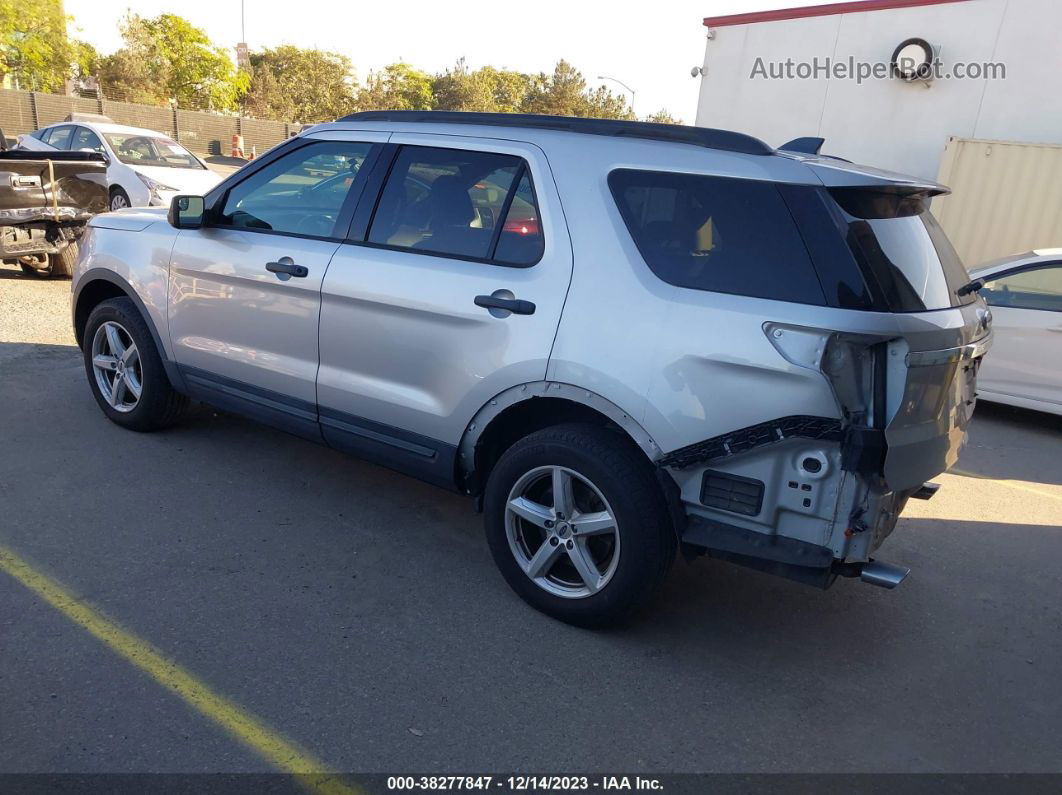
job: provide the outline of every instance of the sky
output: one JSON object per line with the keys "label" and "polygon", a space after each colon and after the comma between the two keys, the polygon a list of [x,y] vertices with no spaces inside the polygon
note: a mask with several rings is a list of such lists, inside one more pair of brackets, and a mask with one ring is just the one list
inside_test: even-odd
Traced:
{"label": "sky", "polygon": [[[441,71],[463,56],[473,69],[486,64],[529,72],[551,71],[557,60],[564,57],[583,73],[591,86],[603,84],[620,93],[625,90],[614,82],[596,80],[598,75],[615,77],[634,90],[634,107],[640,117],[661,109],[690,124],[695,118],[699,79],[691,77],[690,69],[703,63],[705,44],[704,17],[796,6],[820,4],[814,0],[649,0],[603,3],[574,0],[494,1],[402,0],[367,2],[316,0],[244,0],[247,42],[252,50],[286,44],[334,51],[349,56],[359,77],[400,59],[429,72]],[[175,12],[204,29],[216,44],[233,48],[241,37],[241,0],[65,0],[66,11],[75,19],[70,32],[108,54],[122,45],[118,25],[128,10],[147,17]]]}

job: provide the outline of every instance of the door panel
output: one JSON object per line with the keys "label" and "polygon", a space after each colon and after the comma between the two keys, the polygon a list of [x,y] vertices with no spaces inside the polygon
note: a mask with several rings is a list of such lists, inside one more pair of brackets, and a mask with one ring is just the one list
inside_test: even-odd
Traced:
{"label": "door panel", "polygon": [[[386,446],[416,474],[435,473],[452,480],[452,453],[472,415],[494,395],[514,385],[543,379],[571,275],[571,246],[545,156],[534,146],[509,142],[494,146],[479,140],[395,134],[390,143],[512,154],[524,161],[533,182],[539,217],[503,227],[544,231],[542,257],[531,267],[510,267],[429,253],[435,247],[475,245],[482,232],[504,222],[508,208],[518,206],[514,197],[506,206],[491,206],[491,183],[483,179],[466,186],[474,208],[455,212],[452,207],[425,209],[425,232],[418,230],[420,209],[413,205],[392,219],[389,234],[406,236],[421,248],[405,249],[346,243],[336,252],[323,287],[321,322],[321,364],[318,379],[318,398],[325,437],[341,447],[365,427],[377,434],[373,444]],[[534,314],[517,314],[476,304],[477,296],[493,296],[533,302]],[[468,203],[454,186],[468,174],[449,174],[440,166],[448,197]],[[420,200],[418,176],[405,192],[412,203]],[[446,216],[448,228],[431,230],[431,215]],[[519,212],[530,213],[526,201]]]}
{"label": "door panel", "polygon": [[987,354],[978,376],[978,386],[986,391],[1062,404],[1062,313],[1009,307],[992,306],[994,339],[992,350]]}
{"label": "door panel", "polygon": [[[170,259],[170,334],[176,362],[285,395],[314,404],[317,363],[317,326],[322,278],[338,243],[265,234],[237,229],[207,228],[180,232]],[[295,264],[305,266],[309,274],[304,278],[284,277],[266,270],[267,263],[279,260],[288,256]]]}
{"label": "door panel", "polygon": [[986,357],[978,376],[978,386],[985,391],[1062,405],[1062,267],[1057,262],[1037,263],[986,278],[981,294],[991,306],[995,338],[993,348]]}
{"label": "door panel", "polygon": [[374,155],[374,143],[363,142],[312,142],[268,160],[231,188],[213,213],[212,225],[180,232],[173,247],[170,264],[169,329],[174,355],[191,391],[210,390],[207,400],[244,400],[253,414],[265,407],[277,417],[259,416],[269,422],[289,413],[301,424],[311,423],[316,434],[316,386],[320,290],[329,263],[339,244],[336,232],[349,222],[350,207],[364,178],[359,168]]}

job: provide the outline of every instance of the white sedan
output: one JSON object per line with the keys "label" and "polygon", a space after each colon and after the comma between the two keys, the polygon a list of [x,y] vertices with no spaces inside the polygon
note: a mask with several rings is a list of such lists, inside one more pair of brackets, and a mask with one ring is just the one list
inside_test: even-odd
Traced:
{"label": "white sedan", "polygon": [[44,152],[53,150],[96,151],[108,156],[109,209],[115,210],[131,206],[168,206],[172,197],[178,194],[203,195],[222,178],[207,167],[201,160],[168,136],[155,131],[109,123],[72,121],[51,125],[18,137],[18,148]]}
{"label": "white sedan", "polygon": [[992,349],[985,358],[977,377],[978,397],[985,400],[1058,414],[1062,414],[1062,249],[1045,249],[1003,259],[972,269],[971,277],[984,283],[979,293],[991,307],[995,337]]}

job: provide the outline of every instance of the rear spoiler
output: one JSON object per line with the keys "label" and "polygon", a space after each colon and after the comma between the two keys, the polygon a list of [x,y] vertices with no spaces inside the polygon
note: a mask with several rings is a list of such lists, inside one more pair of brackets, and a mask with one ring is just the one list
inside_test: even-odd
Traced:
{"label": "rear spoiler", "polygon": [[825,139],[808,137],[795,139],[781,146],[778,151],[779,155],[802,162],[809,167],[821,183],[828,188],[864,188],[889,192],[918,193],[931,197],[951,193],[950,188],[935,181],[852,163],[842,158],[824,155],[819,153]]}

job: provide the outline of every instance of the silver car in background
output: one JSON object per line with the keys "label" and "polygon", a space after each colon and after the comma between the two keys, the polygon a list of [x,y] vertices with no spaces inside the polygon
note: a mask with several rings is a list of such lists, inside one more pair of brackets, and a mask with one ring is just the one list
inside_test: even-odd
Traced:
{"label": "silver car in background", "polygon": [[193,397],[474,497],[484,512],[488,544],[508,584],[534,607],[573,624],[616,622],[645,601],[663,578],[677,550],[721,558],[824,588],[843,575],[892,588],[907,571],[872,559],[910,497],[931,497],[930,479],[955,462],[973,406],[976,370],[990,341],[989,314],[926,204],[943,187],[821,156],[802,141],[777,150],[745,134],[699,128],[539,116],[371,111],[312,128],[248,165],[202,197],[176,197],[169,209],[114,212],[94,219],[73,280],[73,320],[93,395],[108,418],[129,429],[156,430],[177,421]]}

